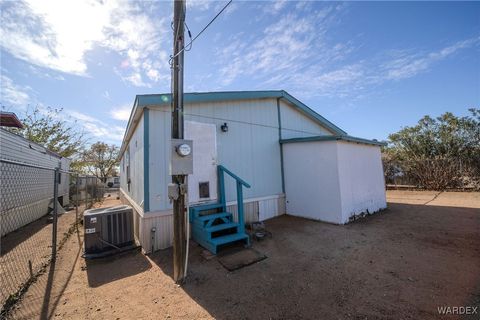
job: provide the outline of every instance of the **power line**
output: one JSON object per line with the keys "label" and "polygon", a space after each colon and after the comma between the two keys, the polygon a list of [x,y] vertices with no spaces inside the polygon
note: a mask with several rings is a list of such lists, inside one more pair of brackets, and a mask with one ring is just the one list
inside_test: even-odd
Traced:
{"label": "power line", "polygon": [[[170,57],[170,61],[171,61],[184,51],[188,51],[191,49],[191,46],[196,39],[216,20],[223,12],[232,2],[234,0],[230,0],[215,16],[196,36],[185,46],[178,52],[173,56]],[[190,46],[190,48],[187,50],[184,49],[188,47]],[[188,31],[188,26],[187,29]]]}
{"label": "power line", "polygon": [[185,51],[187,52],[191,50],[192,46],[192,35],[190,30],[186,22],[185,25],[185,26],[187,30],[189,38],[190,38],[190,42],[189,45],[185,46]]}

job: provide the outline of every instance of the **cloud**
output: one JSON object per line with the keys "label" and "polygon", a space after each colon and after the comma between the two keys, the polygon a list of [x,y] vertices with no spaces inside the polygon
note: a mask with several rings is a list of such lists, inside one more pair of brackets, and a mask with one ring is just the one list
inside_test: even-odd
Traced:
{"label": "cloud", "polygon": [[[340,42],[336,40],[336,27],[340,25],[344,14],[348,11],[348,5],[329,4],[313,7],[307,2],[299,3],[292,7],[280,8],[275,18],[265,16],[263,11],[259,14],[271,22],[256,34],[246,34],[240,32],[224,40],[225,45],[215,53],[218,73],[211,79],[219,79],[216,84],[222,87],[235,87],[241,83],[256,83],[258,88],[287,89],[293,93],[308,97],[336,97],[353,99],[359,99],[366,96],[379,86],[390,81],[396,81],[413,77],[423,72],[428,72],[436,63],[449,58],[461,51],[476,46],[480,41],[479,37],[459,41],[436,50],[427,50],[420,48],[407,50],[385,51],[374,56],[366,57],[358,53],[361,45],[356,45],[354,38]],[[279,3],[265,4],[271,14],[276,12],[272,6],[277,5],[281,7],[287,4]]]}
{"label": "cloud", "polygon": [[214,1],[208,0],[191,0],[186,2],[187,8],[187,10],[192,9],[194,10],[205,11],[210,9],[212,4],[214,3]]}
{"label": "cloud", "polygon": [[86,133],[88,138],[101,139],[99,140],[104,141],[117,144],[121,143],[125,129],[124,127],[116,125],[112,125],[92,116],[82,113],[78,111],[68,111],[67,116],[62,119],[68,121],[73,121],[83,129]]}
{"label": "cloud", "polygon": [[[286,84],[303,87],[302,81],[298,77],[309,73],[313,79],[329,72],[334,74],[336,70],[332,70],[333,63],[343,60],[352,50],[350,43],[331,43],[326,36],[327,31],[335,25],[341,12],[341,6],[335,5],[327,5],[318,10],[313,10],[308,14],[299,14],[292,10],[276,18],[273,23],[265,27],[259,36],[249,38],[242,33],[232,36],[225,47],[216,53],[220,67],[220,77],[222,86],[227,86],[239,79],[247,77],[254,78],[264,85],[285,87]],[[340,70],[336,74],[340,76]]]}
{"label": "cloud", "polygon": [[118,120],[124,121],[128,121],[130,116],[131,111],[131,107],[129,105],[126,105],[116,108],[110,110],[110,115],[113,119]]}
{"label": "cloud", "polygon": [[275,1],[267,1],[263,3],[262,4],[262,8],[263,12],[268,14],[275,15],[279,14],[286,6],[288,4],[288,0],[279,0]]}
{"label": "cloud", "polygon": [[480,42],[480,38],[478,37],[456,42],[452,45],[443,48],[437,51],[426,53],[410,53],[403,51],[394,53],[393,59],[383,64],[382,67],[386,73],[385,78],[391,80],[400,80],[412,77],[429,69],[433,64],[449,57],[461,50],[474,46]]}
{"label": "cloud", "polygon": [[98,119],[88,115],[82,113],[77,111],[68,111],[68,114],[72,117],[82,122],[89,122],[96,123],[100,123],[102,122]]}
{"label": "cloud", "polygon": [[103,36],[102,30],[108,21],[108,9],[97,2],[91,2],[75,1],[71,2],[61,1],[28,1],[9,2],[2,2],[2,12],[1,43],[2,47],[16,57],[39,66],[77,75],[85,75],[87,68],[84,58],[85,53],[91,49],[94,43],[102,40]]}
{"label": "cloud", "polygon": [[88,134],[92,137],[101,139],[101,141],[114,142],[112,143],[120,144],[123,138],[125,128],[118,126],[110,126],[110,125],[87,122],[84,122],[83,126]]}
{"label": "cloud", "polygon": [[25,107],[32,102],[29,92],[33,90],[27,86],[22,86],[15,84],[13,80],[4,74],[4,72],[1,72],[0,77],[0,101],[2,105],[8,107],[12,106],[21,107]]}
{"label": "cloud", "polygon": [[[140,6],[123,6],[121,10],[114,11],[111,16],[112,23],[107,29],[106,34],[108,35],[104,43],[105,46],[119,53],[124,59],[116,72],[121,76],[124,81],[139,87],[147,87],[151,86],[151,82],[168,84],[169,74],[170,76],[169,55],[164,49],[169,43],[170,29],[166,28],[169,26],[169,16],[151,18],[146,12],[155,8],[147,9],[141,5],[144,3],[136,3]],[[162,6],[166,3],[160,3]]]}
{"label": "cloud", "polygon": [[[17,58],[38,66],[80,76],[88,76],[88,63],[86,55],[96,47],[102,47],[117,53],[128,62],[128,67],[120,71],[120,76],[134,85],[143,86],[147,83],[138,80],[137,74],[150,72],[169,73],[168,56],[162,48],[166,41],[165,35],[168,30],[168,17],[154,18],[148,15],[155,3],[116,0],[96,1],[70,1],[56,0],[46,1],[27,0],[23,1],[4,1],[0,4],[2,12],[2,24],[0,28],[0,46]],[[159,75],[153,81],[164,80]]]}

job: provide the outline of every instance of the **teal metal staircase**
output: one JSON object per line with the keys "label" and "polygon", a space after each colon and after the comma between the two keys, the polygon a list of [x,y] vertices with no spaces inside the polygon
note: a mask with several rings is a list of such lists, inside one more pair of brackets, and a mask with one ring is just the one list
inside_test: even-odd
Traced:
{"label": "teal metal staircase", "polygon": [[[217,166],[219,202],[200,205],[190,207],[189,214],[193,240],[216,255],[219,247],[236,242],[244,242],[248,247],[249,243],[249,237],[245,232],[245,226],[243,202],[243,187],[250,188],[250,185],[222,165]],[[225,193],[225,182],[224,177],[225,173],[232,177],[236,181],[238,222],[234,221],[232,213],[227,212]]]}

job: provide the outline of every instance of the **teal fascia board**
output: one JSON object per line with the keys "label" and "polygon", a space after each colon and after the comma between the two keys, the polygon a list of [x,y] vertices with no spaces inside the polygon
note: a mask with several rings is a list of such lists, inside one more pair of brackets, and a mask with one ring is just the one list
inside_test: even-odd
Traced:
{"label": "teal fascia board", "polygon": [[346,135],[336,136],[330,136],[324,135],[326,136],[317,136],[298,138],[284,139],[280,141],[281,144],[290,143],[306,142],[323,141],[344,141],[357,143],[370,145],[381,146],[386,146],[388,143],[379,141],[374,140],[370,140],[351,136]]}
{"label": "teal fascia board", "polygon": [[[230,92],[215,92],[193,93],[184,93],[184,103],[192,103],[213,102],[217,101],[240,100],[252,99],[273,98],[282,97],[282,91],[232,91]],[[165,94],[137,95],[139,106],[156,106],[169,105],[171,102],[171,96],[170,92]]]}
{"label": "teal fascia board", "polygon": [[144,212],[150,211],[150,205],[149,178],[150,177],[149,172],[149,152],[150,148],[149,139],[149,109],[145,107],[144,112],[144,149],[144,166],[143,164],[144,170]]}

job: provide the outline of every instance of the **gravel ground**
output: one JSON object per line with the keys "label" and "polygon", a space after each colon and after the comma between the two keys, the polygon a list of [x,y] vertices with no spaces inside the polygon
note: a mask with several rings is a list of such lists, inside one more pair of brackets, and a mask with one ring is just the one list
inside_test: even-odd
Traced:
{"label": "gravel ground", "polygon": [[[180,288],[172,280],[172,250],[163,250],[147,257],[137,251],[103,261],[86,262],[81,256],[83,237],[81,232],[71,237],[62,250],[56,264],[32,286],[13,314],[13,318],[104,319],[376,319],[457,319],[457,316],[439,316],[437,306],[476,306],[480,310],[480,193],[443,193],[388,191],[389,209],[346,226],[340,226],[288,216],[283,216],[267,221],[266,226],[273,236],[261,242],[254,242],[253,247],[269,257],[263,261],[230,273],[222,267],[216,257],[206,260],[202,254],[202,248],[191,242],[188,282]],[[480,318],[477,312],[471,319]]]}

